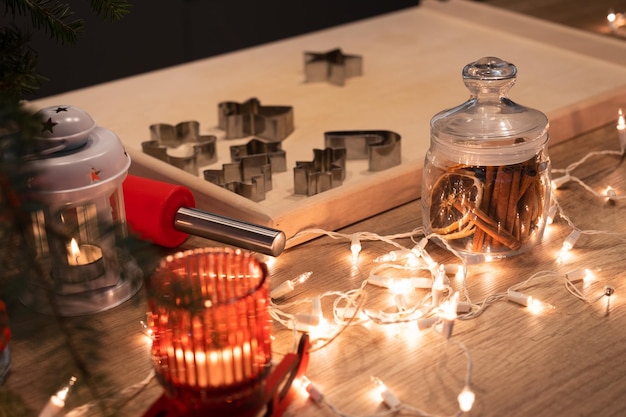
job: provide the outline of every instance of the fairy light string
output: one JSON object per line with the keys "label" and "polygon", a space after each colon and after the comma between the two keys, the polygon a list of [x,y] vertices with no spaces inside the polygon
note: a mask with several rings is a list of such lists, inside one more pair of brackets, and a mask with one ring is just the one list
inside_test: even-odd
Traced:
{"label": "fairy light string", "polygon": [[[457,346],[466,357],[467,363],[463,385],[458,392],[458,411],[454,415],[458,417],[470,411],[476,397],[471,387],[472,361],[470,350],[453,336],[453,324],[455,320],[471,320],[480,316],[494,303],[511,303],[530,310],[540,307],[545,311],[556,307],[534,298],[532,289],[536,284],[551,285],[559,282],[568,293],[586,305],[594,305],[606,299],[605,317],[610,313],[610,301],[615,291],[611,285],[606,285],[592,295],[586,295],[580,288],[596,278],[589,270],[575,269],[566,273],[550,270],[537,272],[503,292],[491,294],[476,303],[472,302],[467,285],[468,266],[489,261],[484,255],[464,256],[453,249],[445,239],[435,234],[425,235],[423,228],[416,228],[408,232],[385,236],[370,232],[344,233],[315,228],[301,231],[290,239],[297,240],[308,234],[323,235],[335,240],[349,242],[352,264],[359,264],[364,242],[375,241],[389,245],[394,249],[375,259],[368,277],[355,288],[347,291],[328,291],[311,298],[285,299],[299,286],[304,286],[316,277],[308,270],[272,290],[270,308],[272,319],[293,333],[295,351],[299,332],[306,332],[315,335],[310,351],[321,350],[339,338],[348,326],[370,322],[381,325],[412,322],[416,322],[416,331],[428,331],[436,333],[446,342]],[[436,415],[401,401],[383,381],[382,376],[373,376],[372,381],[381,394],[381,401],[388,407],[384,411],[368,415],[357,416],[343,412],[333,405],[306,376],[298,381],[312,401],[341,417],[384,417],[398,414],[425,417],[438,417]],[[620,108],[618,124],[620,151],[607,150],[591,152],[563,169],[553,169],[552,174],[561,174],[553,178],[554,194],[567,183],[575,183],[601,201],[609,200],[615,202],[626,199],[626,195],[620,195],[611,187],[598,191],[573,174],[576,169],[596,157],[617,156],[623,161],[626,150],[626,125]],[[581,236],[603,235],[621,239],[626,239],[626,233],[607,230],[581,229],[567,215],[554,195],[547,223],[563,220],[572,230],[565,240],[558,259],[568,251],[572,250]],[[393,292],[396,311],[383,311],[366,308],[367,288]],[[135,396],[154,380],[153,371],[145,379],[120,391],[119,395],[106,401],[118,403]],[[427,244],[435,240],[457,259],[457,263],[441,264],[435,261],[426,249]],[[85,416],[96,403],[92,402],[69,411],[66,415],[74,417]],[[407,292],[422,292],[422,297],[410,304],[403,295]],[[322,308],[323,300],[332,299],[332,312],[325,314]],[[290,310],[300,310],[304,307],[310,313],[294,312]],[[398,242],[409,239],[410,247]],[[456,290],[450,279],[451,275],[455,277]]]}
{"label": "fairy light string", "polygon": [[[359,288],[346,293],[328,292],[322,296],[335,296],[342,300],[350,300],[349,294],[362,293],[367,286],[401,294],[406,291],[425,291],[424,296],[416,303],[407,306],[405,299],[401,297],[402,303],[395,297],[397,312],[366,310],[359,312],[360,306],[349,303],[339,310],[333,307],[334,324],[345,327],[368,320],[379,325],[416,321],[418,329],[437,331],[447,339],[452,340],[452,325],[455,319],[470,320],[479,317],[495,302],[508,302],[525,308],[534,314],[555,309],[553,305],[534,297],[532,287],[538,284],[552,285],[559,282],[570,295],[587,304],[592,305],[606,298],[605,316],[609,314],[611,297],[615,290],[609,284],[592,296],[585,295],[578,286],[594,279],[589,270],[576,269],[566,273],[555,271],[540,271],[500,293],[490,294],[478,303],[472,303],[466,283],[468,266],[490,260],[483,255],[463,256],[448,245],[447,240],[435,234],[426,236],[420,227],[409,232],[386,236],[365,232],[349,234],[313,229],[300,232],[294,239],[312,233],[350,242],[353,263],[358,262],[358,255],[362,248],[361,241],[376,240],[394,246],[393,250],[376,258],[368,279],[364,280]],[[553,180],[554,193],[547,223],[551,224],[558,219],[562,220],[572,229],[564,241],[556,263],[561,265],[565,253],[572,250],[581,236],[605,235],[621,239],[626,238],[626,233],[604,230],[580,229],[565,213],[556,196],[557,190],[568,182],[576,183],[601,201],[609,200],[615,202],[626,199],[626,195],[618,195],[615,189],[608,187],[601,193],[572,173],[593,158],[609,156],[618,156],[623,160],[626,147],[626,137],[623,116],[620,108],[618,126],[621,151],[593,151],[563,169],[552,169],[553,174],[562,174]],[[468,360],[466,383],[459,393],[459,416],[470,410],[476,396],[470,388],[471,368],[471,357],[468,350],[464,347]],[[401,411],[416,416],[435,416],[424,411],[405,404],[385,391],[388,397],[381,400],[390,407],[386,412],[372,416],[393,414]],[[459,260],[458,264],[445,265],[436,263],[425,249],[427,243],[435,240]],[[332,406],[321,393],[314,388],[309,388],[309,395],[316,403],[322,403],[338,416],[350,416]],[[460,288],[455,292],[449,278],[450,273],[459,274]],[[451,319],[449,305],[454,295],[456,315]],[[408,247],[396,241],[410,238],[414,246]],[[271,306],[278,312],[287,305],[275,303]],[[341,319],[347,311],[350,315],[350,321]],[[333,339],[340,333],[335,331]]]}

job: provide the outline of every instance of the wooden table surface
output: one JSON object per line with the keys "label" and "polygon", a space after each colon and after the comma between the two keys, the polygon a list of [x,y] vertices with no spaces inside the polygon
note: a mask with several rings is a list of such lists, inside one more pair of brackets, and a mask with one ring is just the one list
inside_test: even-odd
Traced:
{"label": "wooden table surface", "polygon": [[[496,301],[475,318],[455,321],[452,337],[448,340],[434,330],[419,331],[415,321],[394,324],[352,323],[326,345],[313,351],[306,375],[332,405],[350,416],[370,416],[387,410],[375,394],[369,377],[378,376],[402,402],[436,416],[451,416],[458,412],[457,396],[464,385],[469,355],[471,359],[471,386],[477,398],[469,415],[475,417],[514,416],[626,416],[626,343],[624,238],[626,233],[625,203],[597,197],[573,182],[556,191],[556,196],[571,224],[559,217],[548,229],[542,244],[524,255],[498,262],[469,266],[466,282],[451,277],[451,286],[462,293],[461,299],[479,304],[489,295],[498,294],[542,271],[545,277],[531,281],[524,291],[555,306],[537,315],[510,301]],[[111,310],[83,318],[68,319],[65,325],[87,328],[73,336],[100,346],[98,360],[88,369],[99,380],[97,396],[105,399],[111,416],[138,417],[161,395],[161,388],[151,376],[149,349],[141,323],[146,317],[145,295],[142,290],[135,298]],[[12,305],[12,372],[0,391],[0,415],[36,416],[50,398],[77,370],[71,363],[58,322],[50,316],[39,315],[17,304]],[[373,260],[395,248],[381,241],[363,241],[358,263],[353,264],[347,240],[321,237],[287,250],[270,264],[272,289],[304,272],[312,272],[311,278],[277,304],[287,312],[309,312],[311,298],[328,293],[322,300],[326,319],[332,320],[333,293],[359,289],[374,267]],[[614,123],[549,148],[554,169],[564,168],[591,152],[620,149]],[[421,203],[418,199],[338,231],[347,235],[368,231],[385,237],[409,232],[421,225]],[[626,192],[626,170],[619,157],[612,155],[592,157],[573,172],[598,192],[610,186],[620,195]],[[79,381],[67,401],[68,416],[102,416],[101,408],[92,404],[94,393]],[[588,269],[596,280],[578,287],[585,296],[594,299],[604,293],[606,285],[614,288],[614,294],[589,305],[573,296],[564,286],[564,274],[579,269]],[[335,416],[328,407],[314,403],[300,392],[284,414],[288,417]],[[388,290],[368,285],[363,309],[393,311],[393,296]],[[276,322],[273,329],[273,359],[277,361],[294,347],[294,334]],[[565,262],[557,262],[558,251],[573,227],[590,232],[582,235]],[[459,262],[432,242],[426,248],[437,263],[450,264]],[[192,237],[183,248],[220,244]],[[425,297],[427,290],[417,290],[406,297],[413,302]],[[21,399],[30,411],[15,412]],[[411,239],[403,238],[396,242],[411,248]]]}
{"label": "wooden table surface", "polygon": [[[493,303],[476,319],[456,320],[450,340],[433,330],[418,331],[416,321],[383,325],[370,322],[350,325],[331,342],[311,353],[307,375],[330,403],[349,415],[370,415],[386,409],[374,395],[369,377],[377,376],[404,402],[436,415],[453,415],[458,408],[456,397],[463,386],[468,361],[459,344],[466,346],[472,361],[471,385],[477,397],[471,416],[623,416],[626,411],[626,344],[624,296],[624,238],[626,231],[623,202],[609,202],[592,194],[572,182],[555,193],[568,219],[579,229],[612,232],[582,235],[565,263],[557,263],[557,255],[572,227],[560,218],[550,227],[542,244],[526,254],[511,259],[469,267],[465,286],[453,277],[450,284],[479,304],[489,294],[501,293],[541,271],[554,271],[554,275],[533,281],[524,291],[556,307],[535,316],[519,304],[503,301]],[[100,395],[124,406],[113,415],[135,417],[144,412],[162,391],[154,379],[130,398],[129,389],[149,376],[151,368],[147,344],[140,323],[146,317],[143,293],[121,306],[88,318],[90,328],[98,333],[96,343],[103,345],[101,365],[91,371],[106,375]],[[310,312],[310,299],[332,291],[343,292],[358,289],[374,267],[373,260],[395,248],[381,241],[363,241],[358,263],[353,266],[348,240],[322,237],[290,249],[274,260],[270,267],[272,288],[309,270],[312,276],[278,304],[302,302],[301,306],[283,307],[288,312]],[[8,404],[19,395],[34,410],[40,410],[52,394],[76,371],[65,367],[68,359],[57,323],[49,316],[37,315],[23,308],[14,312],[13,370],[4,387],[10,395],[2,399]],[[619,150],[616,127],[610,125],[550,148],[554,168],[563,168],[592,151]],[[414,201],[346,228],[341,233],[370,232],[385,236],[408,232],[421,225],[420,201]],[[619,195],[626,190],[626,172],[618,157],[610,155],[591,158],[573,173],[599,191],[610,185]],[[615,294],[590,305],[572,296],[564,287],[563,275],[577,269],[589,269],[597,279],[580,289],[590,299],[602,294],[606,285],[614,286]],[[394,305],[390,291],[369,285],[364,288],[367,296],[362,307],[369,310],[388,310]],[[298,394],[285,416],[329,416],[333,413]],[[272,358],[277,361],[293,348],[294,334],[275,322]],[[68,409],[89,403],[90,396],[84,385],[78,385],[68,400]],[[431,242],[426,248],[438,263],[456,263],[455,258]],[[332,321],[333,295],[322,298],[325,317]],[[216,243],[193,237],[184,247],[210,246]],[[413,302],[425,296],[427,290],[418,290],[406,296]],[[399,239],[398,243],[411,247],[410,239]],[[86,332],[79,337],[97,337]],[[88,415],[99,415],[95,408]]]}

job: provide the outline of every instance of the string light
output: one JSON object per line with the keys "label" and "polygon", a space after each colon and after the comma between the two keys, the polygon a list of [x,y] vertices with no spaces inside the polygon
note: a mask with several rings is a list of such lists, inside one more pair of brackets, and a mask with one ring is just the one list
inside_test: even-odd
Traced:
{"label": "string light", "polygon": [[283,297],[287,294],[291,292],[295,289],[296,285],[301,284],[305,282],[309,279],[312,274],[313,273],[309,271],[302,274],[292,280],[289,280],[282,283],[274,289],[270,291],[270,297],[273,299],[277,299]]}
{"label": "string light", "polygon": [[466,277],[467,271],[467,267],[463,264],[445,264],[444,266],[444,270],[447,275],[454,275],[456,279],[462,280]]}
{"label": "string light", "polygon": [[618,132],[619,141],[620,143],[620,147],[622,154],[626,151],[626,123],[622,108],[619,108],[618,113],[618,119],[616,128]]}
{"label": "string light", "polygon": [[520,292],[509,290],[507,293],[508,300],[516,303],[526,307],[533,313],[536,314],[542,311],[547,307],[554,308],[554,307],[539,300],[529,295],[524,294]]}
{"label": "string light", "polygon": [[396,262],[405,259],[412,254],[411,249],[400,249],[398,250],[391,251],[384,255],[382,255],[374,259],[373,263],[379,263]]}
{"label": "string light", "polygon": [[567,237],[563,243],[562,246],[565,250],[572,250],[579,238],[581,233],[580,230],[574,229]]}
{"label": "string light", "polygon": [[369,284],[388,289],[394,293],[405,294],[417,289],[430,289],[433,285],[432,279],[423,277],[395,278],[390,276],[386,276],[371,274],[367,280]]}
{"label": "string light", "polygon": [[352,236],[350,249],[352,253],[352,261],[355,265],[358,261],[359,253],[361,252],[362,248],[359,237],[359,233],[356,233],[352,235]]}
{"label": "string light", "polygon": [[450,299],[443,303],[442,308],[442,335],[447,339],[451,337],[455,321],[457,317],[457,307],[459,294],[456,291]]}
{"label": "string light", "polygon": [[39,417],[59,417],[63,414],[63,410],[65,406],[65,402],[70,390],[76,381],[76,377],[72,376],[67,384],[62,387],[57,393],[50,397],[49,401],[41,412],[40,411]]}
{"label": "string light", "polygon": [[432,285],[432,289],[431,294],[432,301],[431,305],[433,308],[439,306],[440,303],[444,295],[444,292],[446,288],[445,281],[446,275],[445,270],[445,266],[441,265],[434,281]]}
{"label": "string light", "polygon": [[[411,250],[396,243],[395,239],[410,237],[415,243],[414,237],[424,232],[417,229],[408,233],[391,236],[383,236],[362,232],[345,235],[334,232],[323,232],[333,239],[349,239],[353,262],[362,250],[361,244],[363,240],[379,240],[394,246],[393,250],[375,259],[377,266],[369,275],[365,283],[387,289],[394,293],[394,302],[398,313],[374,313],[366,311],[365,315],[353,304],[334,308],[335,321],[343,326],[376,317],[375,323],[399,323],[409,320],[415,321],[419,330],[434,328],[450,341],[455,319],[467,320],[477,317],[493,302],[510,301],[522,305],[535,312],[555,307],[521,291],[532,279],[559,277],[566,282],[566,287],[581,283],[588,286],[594,276],[587,270],[576,270],[563,275],[553,271],[541,271],[503,293],[488,295],[481,304],[472,304],[466,292],[467,301],[459,302],[459,292],[445,300],[446,291],[451,292],[452,288],[446,277],[454,275],[461,280],[464,287],[468,265],[479,264],[489,260],[489,255],[475,254],[462,257],[451,251],[462,260],[462,264],[439,265],[424,248],[435,235],[424,236]],[[594,155],[614,155],[614,151],[592,152],[564,170],[552,170],[563,175],[552,180],[552,186],[556,191],[569,182],[575,182],[604,200],[616,200],[622,198],[611,186],[599,191],[595,191],[578,178],[572,175],[572,171]],[[563,242],[561,255],[571,251],[582,234],[598,234],[602,231],[587,231],[577,228],[564,213],[555,197],[547,213],[547,224],[552,224],[557,214],[572,227],[572,231]],[[404,411],[415,410],[400,402],[379,379],[374,377],[375,384],[379,389],[381,397],[390,408],[395,407]],[[426,301],[424,305],[431,308],[422,309],[409,306],[403,294],[418,290],[431,290],[425,299],[431,299],[431,305]],[[460,411],[467,412],[472,408],[475,398],[468,379],[457,397]],[[583,300],[589,302],[606,297],[608,303],[614,292],[613,286],[605,286],[601,294]],[[412,273],[412,269],[428,269],[432,278],[422,277]],[[620,108],[621,123],[618,119],[618,131],[626,133],[626,125]],[[325,402],[324,397],[318,390],[312,388],[313,395],[321,402]],[[621,155],[626,141],[620,132]],[[351,299],[345,295],[340,295],[338,299]],[[387,403],[383,395],[390,395]],[[410,316],[407,312],[416,313]],[[576,294],[570,287],[569,291]]]}
{"label": "string light", "polygon": [[469,386],[465,385],[463,389],[458,396],[459,407],[461,411],[465,412],[469,412],[471,410],[475,400],[475,393],[471,390]]}
{"label": "string light", "polygon": [[607,15],[607,22],[610,30],[613,34],[620,35],[619,28],[626,25],[626,18],[623,13],[616,13],[612,10],[610,10]]}
{"label": "string light", "polygon": [[581,231],[575,228],[566,238],[563,242],[561,249],[557,258],[557,263],[561,264],[567,262],[569,257],[569,252],[571,251],[581,235]]}
{"label": "string light", "polygon": [[378,377],[372,376],[371,380],[379,394],[381,398],[387,407],[391,409],[397,409],[400,407],[401,403],[397,397],[394,394]]}

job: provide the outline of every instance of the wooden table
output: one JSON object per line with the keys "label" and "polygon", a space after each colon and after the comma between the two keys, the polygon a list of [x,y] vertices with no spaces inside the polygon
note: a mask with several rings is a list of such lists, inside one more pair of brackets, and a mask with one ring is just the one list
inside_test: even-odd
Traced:
{"label": "wooden table", "polygon": [[[552,278],[533,281],[525,292],[552,304],[555,308],[535,316],[521,306],[507,301],[495,302],[473,320],[456,320],[450,340],[432,330],[418,331],[416,322],[388,324],[363,323],[349,326],[326,346],[312,352],[307,376],[324,394],[327,401],[348,415],[367,416],[386,410],[373,392],[370,376],[379,377],[401,401],[435,415],[454,415],[458,409],[456,397],[463,387],[468,361],[460,343],[467,348],[472,360],[471,386],[477,397],[471,416],[623,416],[626,412],[626,338],[624,304],[626,262],[622,254],[626,227],[622,201],[612,202],[594,196],[572,182],[555,193],[565,213],[578,229],[617,232],[582,235],[571,253],[576,256],[563,265],[556,262],[557,254],[572,228],[561,218],[550,227],[542,245],[523,255],[503,261],[469,267],[464,294],[477,304],[491,294],[501,293],[541,271],[554,271]],[[98,362],[86,355],[90,370],[98,380],[96,394],[79,381],[68,399],[67,409],[75,417],[94,397],[109,398],[110,415],[138,417],[159,397],[162,388],[150,377],[151,367],[148,344],[140,322],[146,318],[144,291],[118,308],[87,317],[66,320],[65,325],[90,329],[72,332],[74,338],[100,345]],[[13,303],[11,313],[13,334],[11,375],[0,391],[0,414],[22,398],[36,416],[48,400],[77,370],[70,362],[58,321]],[[352,264],[349,241],[324,236],[286,250],[270,267],[272,289],[304,272],[313,272],[311,278],[278,304],[303,301],[300,306],[285,308],[290,312],[309,312],[309,299],[331,291],[345,292],[359,288],[374,266],[373,260],[395,248],[381,241],[364,241],[357,265]],[[372,232],[384,236],[406,233],[421,225],[421,201],[413,200],[342,229],[340,233]],[[592,151],[619,150],[615,122],[550,147],[554,168],[563,168]],[[574,173],[598,191],[610,185],[620,195],[626,191],[626,173],[618,157],[606,156],[590,159]],[[590,306],[572,296],[563,286],[563,274],[580,268],[592,271],[597,279],[582,289],[585,296],[596,297],[610,284],[615,290],[607,310],[607,297]],[[286,412],[286,417],[330,416],[334,413],[299,394]],[[363,309],[394,311],[391,292],[367,285]],[[294,347],[294,334],[276,322],[273,329],[273,357],[277,361]],[[426,248],[438,263],[456,263],[455,258],[431,242]],[[101,88],[94,97],[87,90],[68,96],[98,101],[108,90]],[[194,238],[185,243],[184,249],[220,244]],[[332,296],[322,298],[326,318],[331,319]],[[407,296],[411,302],[421,299],[427,292],[421,289]],[[463,282],[451,278],[452,287],[463,292]],[[83,415],[103,415],[96,406]],[[408,238],[397,240],[404,246],[414,245]]]}
{"label": "wooden table", "polygon": [[[419,332],[415,322],[382,325],[371,323],[349,326],[327,346],[312,353],[307,376],[323,392],[329,402],[350,415],[368,415],[385,409],[373,394],[370,376],[378,376],[402,401],[437,415],[452,415],[457,411],[456,397],[463,386],[467,361],[457,342],[465,345],[471,355],[473,367],[471,382],[477,398],[471,416],[553,416],[557,415],[622,416],[626,410],[626,341],[624,299],[624,235],[583,235],[572,251],[574,258],[566,264],[558,264],[555,257],[572,228],[560,219],[551,226],[542,245],[521,256],[509,260],[469,267],[465,289],[473,302],[479,303],[489,294],[500,293],[540,271],[554,271],[561,275],[579,268],[592,270],[597,279],[582,291],[590,298],[602,293],[607,284],[615,289],[606,315],[607,297],[592,305],[581,302],[565,290],[562,277],[538,280],[526,292],[555,306],[554,310],[534,315],[519,305],[504,301],[494,303],[476,319],[455,322],[452,339],[447,340],[435,331]],[[330,291],[348,291],[358,288],[373,268],[373,259],[395,248],[381,242],[365,241],[357,264],[353,266],[348,241],[322,237],[285,251],[271,266],[271,288],[308,270],[314,274],[283,301],[303,301]],[[54,319],[22,309],[14,310],[13,371],[3,389],[20,396],[35,410],[41,409],[50,395],[76,371],[66,367],[67,351],[59,348],[63,341]],[[103,397],[119,395],[121,390],[138,383],[149,375],[151,368],[147,344],[139,322],[146,316],[142,293],[120,307],[86,318],[98,335],[79,334],[103,346],[101,366],[92,371],[103,371],[109,383],[101,385]],[[611,203],[594,197],[573,183],[555,194],[572,222],[579,228],[626,233],[622,202]],[[370,232],[386,235],[408,232],[421,225],[420,201],[414,201],[343,229],[341,233]],[[619,148],[614,124],[553,147],[550,154],[555,168],[564,167],[591,151]],[[592,158],[575,172],[579,177],[598,190],[610,184],[620,195],[626,187],[626,171],[616,156]],[[153,380],[114,415],[137,417],[160,395],[160,386]],[[364,308],[376,310],[393,307],[390,291],[367,285]],[[300,395],[288,409],[285,416],[316,416],[333,414]],[[275,323],[273,348],[275,361],[293,348],[293,333]],[[91,395],[80,384],[69,398],[68,408],[88,402]],[[449,254],[431,243],[426,248],[438,263],[455,263]],[[208,246],[214,243],[192,238],[184,247]],[[330,319],[331,296],[323,299],[326,317]],[[462,290],[461,282],[451,279],[454,290]],[[310,303],[289,311],[309,311]],[[415,291],[409,298],[424,297],[425,291]],[[404,239],[397,242],[411,246],[410,240]]]}

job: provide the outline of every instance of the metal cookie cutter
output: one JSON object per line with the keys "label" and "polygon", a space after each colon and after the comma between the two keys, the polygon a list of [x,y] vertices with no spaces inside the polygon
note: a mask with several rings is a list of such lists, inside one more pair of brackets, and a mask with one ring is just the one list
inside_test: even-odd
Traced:
{"label": "metal cookie cutter", "polygon": [[343,54],[341,49],[337,48],[325,53],[304,52],[304,69],[306,78],[306,82],[317,82],[326,81],[336,85],[343,86],[346,78],[354,77],[362,75],[362,57],[358,55],[351,55]]}
{"label": "metal cookie cutter", "polygon": [[230,146],[231,157],[231,161],[237,162],[243,159],[259,155],[267,155],[271,165],[272,172],[284,172],[287,170],[286,161],[286,152],[282,148],[282,142],[270,142],[255,138],[254,138],[243,145]]}
{"label": "metal cookie cutter", "polygon": [[401,164],[401,136],[395,132],[383,130],[373,130],[371,131],[337,131],[325,132],[325,146],[331,148],[342,148],[346,149],[346,158],[349,160],[368,159],[369,163],[368,167],[369,171],[381,171]]}
{"label": "metal cookie cutter", "polygon": [[203,170],[204,179],[215,184],[223,187],[256,202],[264,200],[266,195],[266,191],[272,190],[271,165],[270,160],[266,154],[260,154],[243,158],[236,162],[224,164],[221,170]]}
{"label": "metal cookie cutter", "polygon": [[199,123],[196,121],[185,121],[174,126],[167,124],[156,124],[150,125],[151,141],[142,142],[142,151],[145,153],[192,174],[198,175],[198,167],[217,162],[216,137],[212,135],[200,135],[199,130]]}
{"label": "metal cookie cutter", "polygon": [[346,150],[342,148],[334,149],[330,148],[321,149],[314,149],[314,159],[310,162],[297,161],[294,170],[294,193],[310,196],[342,185],[345,175]]}
{"label": "metal cookie cutter", "polygon": [[265,192],[272,190],[272,172],[286,172],[286,153],[282,148],[281,142],[270,142],[254,138],[245,144],[230,146],[231,158],[232,163],[224,164],[222,170],[204,170],[204,176],[206,180],[228,189],[254,201],[262,201],[265,197]]}
{"label": "metal cookie cutter", "polygon": [[252,98],[243,103],[226,101],[218,104],[218,126],[226,132],[225,139],[240,138],[253,135],[274,141],[281,141],[294,131],[294,121],[293,108],[290,106],[262,106],[260,102],[257,98]]}

